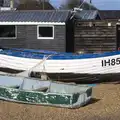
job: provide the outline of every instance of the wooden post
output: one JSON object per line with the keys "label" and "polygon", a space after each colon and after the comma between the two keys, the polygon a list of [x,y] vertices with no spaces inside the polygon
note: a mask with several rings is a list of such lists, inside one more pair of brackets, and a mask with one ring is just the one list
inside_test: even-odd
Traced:
{"label": "wooden post", "polygon": [[43,11],[44,9],[44,0],[42,1],[43,7]]}
{"label": "wooden post", "polygon": [[14,0],[10,0],[10,8],[13,9],[14,7]]}

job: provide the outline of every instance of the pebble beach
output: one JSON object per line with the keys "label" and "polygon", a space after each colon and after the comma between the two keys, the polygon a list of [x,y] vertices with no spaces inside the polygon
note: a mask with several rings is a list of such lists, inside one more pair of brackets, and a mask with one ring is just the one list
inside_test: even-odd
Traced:
{"label": "pebble beach", "polygon": [[119,120],[120,118],[120,82],[118,81],[119,82],[101,83],[97,84],[94,88],[93,86],[93,93],[92,98],[93,98],[89,104],[83,107],[76,109],[59,108],[47,106],[34,105],[22,104],[4,101],[1,100],[0,103],[0,120],[74,120],[72,119],[77,120]]}

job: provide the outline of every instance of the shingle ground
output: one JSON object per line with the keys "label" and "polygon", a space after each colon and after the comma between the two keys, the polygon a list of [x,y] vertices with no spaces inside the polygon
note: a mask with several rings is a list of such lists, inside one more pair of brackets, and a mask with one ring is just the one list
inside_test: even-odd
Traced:
{"label": "shingle ground", "polygon": [[93,99],[90,104],[84,107],[78,109],[74,109],[56,108],[52,107],[44,106],[28,105],[15,103],[11,102],[0,101],[0,120],[120,120],[120,85],[118,81],[117,83],[113,83],[99,84],[94,88],[93,89]]}

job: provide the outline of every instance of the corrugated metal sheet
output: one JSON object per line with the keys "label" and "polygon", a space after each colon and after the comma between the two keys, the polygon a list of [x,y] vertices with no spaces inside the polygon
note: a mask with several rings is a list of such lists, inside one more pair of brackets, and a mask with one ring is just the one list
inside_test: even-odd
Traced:
{"label": "corrugated metal sheet", "polygon": [[99,10],[99,11],[101,18],[105,20],[106,19],[120,19],[120,10]]}
{"label": "corrugated metal sheet", "polygon": [[77,12],[75,13],[75,17],[82,20],[92,20],[96,19],[97,15],[99,15],[98,11],[96,10],[83,10],[79,12]]}
{"label": "corrugated metal sheet", "polygon": [[32,11],[28,10],[30,11],[24,11],[20,10],[22,11],[1,11],[0,14],[0,22],[65,22],[68,18],[69,14],[70,16],[70,11],[63,10],[61,11],[57,10],[59,11],[55,10],[47,10],[45,11],[41,10],[35,11],[37,10]]}

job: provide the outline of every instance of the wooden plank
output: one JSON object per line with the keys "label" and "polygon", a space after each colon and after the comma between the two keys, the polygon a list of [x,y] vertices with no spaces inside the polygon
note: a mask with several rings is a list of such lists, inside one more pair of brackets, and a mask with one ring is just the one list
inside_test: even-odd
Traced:
{"label": "wooden plank", "polygon": [[[86,51],[91,51],[95,52],[96,51],[100,51],[100,49],[103,51],[115,50],[116,48],[116,22],[118,21],[92,21],[92,23],[96,26],[90,27],[89,25],[91,21],[77,21],[75,22],[74,31],[75,29],[74,34],[74,38],[75,42],[74,47],[75,45],[75,50],[78,50],[82,48],[86,48],[88,50]],[[108,23],[111,23],[111,26],[108,26]]]}

